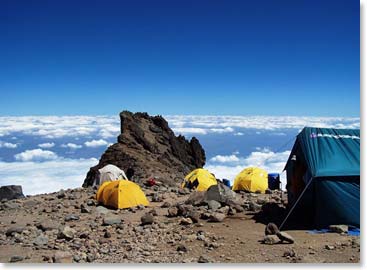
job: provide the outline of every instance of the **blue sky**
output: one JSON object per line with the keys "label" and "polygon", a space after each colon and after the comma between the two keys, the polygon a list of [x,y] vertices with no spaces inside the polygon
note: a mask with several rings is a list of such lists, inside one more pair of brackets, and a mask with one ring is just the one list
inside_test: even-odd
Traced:
{"label": "blue sky", "polygon": [[152,114],[260,115],[359,116],[360,106],[359,49],[359,1],[272,1],[141,1],[44,1],[19,1],[1,0],[0,5],[0,90],[2,94],[0,101],[0,115],[98,115],[102,114],[115,115],[124,108],[134,111],[147,111]]}

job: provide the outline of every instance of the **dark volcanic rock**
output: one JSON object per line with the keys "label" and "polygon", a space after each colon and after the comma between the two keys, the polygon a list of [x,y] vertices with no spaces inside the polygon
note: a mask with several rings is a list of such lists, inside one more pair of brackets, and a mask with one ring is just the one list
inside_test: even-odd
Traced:
{"label": "dark volcanic rock", "polygon": [[154,177],[168,184],[173,184],[175,179],[183,179],[184,176],[193,169],[202,167],[205,163],[205,153],[198,140],[194,136],[189,142],[182,136],[175,136],[173,132],[169,127],[167,121],[161,116],[150,116],[146,113],[132,113],[128,111],[124,111],[120,113],[121,125],[121,133],[118,137],[118,142],[110,146],[102,156],[98,164],[90,169],[83,184],[84,187],[91,186],[98,174],[97,170],[108,164],[112,164],[122,169],[126,172],[129,171],[130,180],[137,182],[141,182],[151,177]]}
{"label": "dark volcanic rock", "polygon": [[18,185],[6,185],[8,186],[4,186],[0,187],[0,201],[4,199],[11,200],[13,199],[24,198],[24,196],[22,190],[22,186]]}

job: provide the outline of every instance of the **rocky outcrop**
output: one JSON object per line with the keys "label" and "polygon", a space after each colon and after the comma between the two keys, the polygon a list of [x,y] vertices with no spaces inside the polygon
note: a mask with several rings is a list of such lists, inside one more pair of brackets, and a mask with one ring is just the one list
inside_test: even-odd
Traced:
{"label": "rocky outcrop", "polygon": [[9,200],[15,199],[24,198],[24,196],[22,190],[22,186],[18,185],[10,185],[6,186],[1,186],[0,189],[0,201],[4,199]]}
{"label": "rocky outcrop", "polygon": [[84,187],[92,185],[97,174],[97,170],[108,164],[112,164],[124,170],[132,181],[139,182],[154,177],[163,183],[172,184],[176,182],[180,182],[185,175],[193,169],[202,167],[205,163],[205,153],[198,140],[194,137],[189,141],[183,136],[175,136],[173,131],[169,127],[167,121],[161,116],[150,116],[146,113],[132,113],[128,111],[124,111],[120,113],[121,127],[121,133],[118,137],[118,142],[110,146],[102,156],[97,166],[91,168],[87,175],[83,185]]}

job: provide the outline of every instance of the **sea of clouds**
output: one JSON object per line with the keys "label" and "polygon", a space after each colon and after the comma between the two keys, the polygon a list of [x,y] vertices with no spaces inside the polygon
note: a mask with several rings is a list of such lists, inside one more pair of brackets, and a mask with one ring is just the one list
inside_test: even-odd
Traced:
{"label": "sea of clouds", "polygon": [[[120,122],[118,117],[112,116],[24,116],[16,117],[4,116],[0,118],[0,185],[18,184],[22,185],[25,194],[36,194],[56,191],[60,189],[80,187],[90,167],[96,165],[100,156],[110,144],[115,142],[120,130]],[[270,172],[277,172],[282,173],[296,135],[303,127],[308,126],[342,128],[360,128],[360,118],[326,117],[229,116],[164,115],[176,135],[181,134],[187,137],[196,136],[204,146],[207,154],[207,163],[205,167],[215,174],[217,178],[224,178],[232,180],[240,171],[249,166],[259,166]],[[285,178],[283,173],[282,180],[284,186]],[[288,142],[283,148],[278,147]]]}

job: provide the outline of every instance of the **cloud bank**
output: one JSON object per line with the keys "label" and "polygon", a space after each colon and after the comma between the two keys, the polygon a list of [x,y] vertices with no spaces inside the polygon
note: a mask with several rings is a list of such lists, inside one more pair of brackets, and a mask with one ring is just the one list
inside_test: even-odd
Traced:
{"label": "cloud bank", "polygon": [[[167,115],[166,118],[170,126],[176,134],[201,134],[203,135],[212,133],[223,134],[233,133],[235,135],[240,136],[244,134],[237,130],[246,129],[252,129],[272,131],[277,131],[283,129],[301,129],[306,126],[344,128],[360,128],[360,118],[356,117],[308,117],[286,116],[209,116],[187,115]],[[106,139],[117,137],[120,132],[120,119],[116,116],[21,116],[19,117],[0,117],[0,137],[8,135],[12,133],[20,133],[47,138],[76,137],[83,137],[91,136]],[[278,135],[282,135],[280,131]]]}
{"label": "cloud bank", "polygon": [[34,149],[32,150],[27,150],[18,154],[17,154],[14,156],[15,160],[20,161],[39,161],[54,160],[58,158],[57,154],[51,151],[39,149]]}
{"label": "cloud bank", "polygon": [[22,162],[9,162],[11,163],[0,162],[0,186],[5,185],[22,185],[24,195],[31,195],[54,192],[62,189],[82,187],[81,186],[90,167],[94,166],[98,163],[97,159],[91,158],[93,159],[67,160],[68,159],[60,160],[55,160],[40,162],[34,162],[30,161]]}

